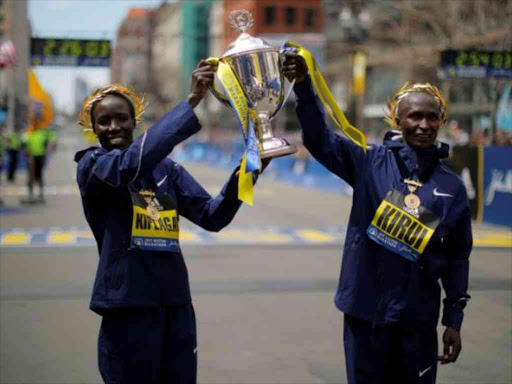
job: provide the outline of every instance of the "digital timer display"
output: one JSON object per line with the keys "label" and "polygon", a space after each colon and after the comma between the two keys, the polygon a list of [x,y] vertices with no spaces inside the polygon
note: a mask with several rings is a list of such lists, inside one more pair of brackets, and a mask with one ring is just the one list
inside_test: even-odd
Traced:
{"label": "digital timer display", "polygon": [[448,77],[496,78],[512,78],[512,51],[493,51],[471,50],[446,50],[441,53],[441,61],[442,69]]}
{"label": "digital timer display", "polygon": [[66,39],[53,39],[31,38],[31,65],[36,66],[40,65],[47,66],[83,66],[106,67],[110,66],[111,56],[111,44],[110,40],[88,40]]}

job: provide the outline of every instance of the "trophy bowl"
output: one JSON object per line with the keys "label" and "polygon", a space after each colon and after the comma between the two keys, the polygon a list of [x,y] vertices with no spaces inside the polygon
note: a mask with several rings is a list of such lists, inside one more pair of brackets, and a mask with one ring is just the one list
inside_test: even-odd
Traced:
{"label": "trophy bowl", "polygon": [[[251,14],[247,11],[241,10],[231,12],[230,21],[233,26],[242,32],[235,42],[229,45],[227,50],[220,59],[229,65],[237,77],[246,98],[256,112],[254,120],[255,130],[260,146],[260,158],[279,157],[295,153],[297,149],[293,144],[289,144],[286,139],[275,137],[271,127],[271,121],[280,111],[286,100],[285,94],[284,77],[280,72],[281,62],[279,50],[267,44],[264,40],[253,37],[246,32],[253,22]],[[210,87],[211,92],[220,100],[222,99],[215,87]]]}

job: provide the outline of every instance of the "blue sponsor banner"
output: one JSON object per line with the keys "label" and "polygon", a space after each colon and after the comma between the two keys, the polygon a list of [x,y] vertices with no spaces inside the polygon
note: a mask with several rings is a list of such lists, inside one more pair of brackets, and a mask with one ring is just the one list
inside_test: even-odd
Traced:
{"label": "blue sponsor banner", "polygon": [[496,115],[496,123],[497,129],[507,132],[512,132],[512,85],[506,85],[497,106]]}
{"label": "blue sponsor banner", "polygon": [[137,236],[132,237],[132,246],[143,250],[162,251],[177,252],[181,252],[179,242],[177,239],[161,238],[157,238]]}
{"label": "blue sponsor banner", "polygon": [[490,223],[512,227],[512,147],[489,147],[484,149],[484,197],[484,203],[483,220]]}
{"label": "blue sponsor banner", "polygon": [[441,58],[442,76],[450,78],[512,78],[512,51],[486,51],[480,50],[469,49],[465,50],[446,50],[441,53]]}
{"label": "blue sponsor banner", "polygon": [[367,230],[367,235],[374,241],[378,244],[384,247],[390,251],[396,253],[405,258],[413,262],[417,262],[420,256],[420,254],[411,247],[387,235],[371,224]]}

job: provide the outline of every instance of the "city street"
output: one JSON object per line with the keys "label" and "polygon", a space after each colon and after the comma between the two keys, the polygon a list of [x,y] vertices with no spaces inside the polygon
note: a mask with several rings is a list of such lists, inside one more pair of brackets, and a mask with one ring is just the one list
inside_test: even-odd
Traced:
{"label": "city street", "polygon": [[[342,315],[334,306],[333,302],[341,261],[341,250],[352,199],[342,194],[293,186],[262,175],[255,189],[255,208],[244,206],[230,226],[217,235],[207,235],[182,222],[182,247],[189,270],[198,325],[199,384],[281,384],[346,383],[342,342]],[[60,137],[58,150],[50,159],[47,171],[48,192],[46,205],[21,206],[18,201],[24,193],[25,173],[19,172],[15,185],[6,183],[2,174],[1,193],[6,205],[1,209],[0,228],[4,237],[0,250],[0,384],[90,384],[102,382],[97,367],[96,345],[100,318],[88,309],[91,290],[98,258],[97,250],[88,231],[75,181],[73,155],[76,150],[85,146],[77,137]],[[471,256],[470,299],[462,331],[463,349],[458,363],[439,367],[438,383],[508,384],[512,379],[512,248],[483,247],[481,241]],[[213,195],[217,193],[228,176],[227,171],[196,164],[183,164]],[[482,239],[494,229],[476,225],[475,229]]]}

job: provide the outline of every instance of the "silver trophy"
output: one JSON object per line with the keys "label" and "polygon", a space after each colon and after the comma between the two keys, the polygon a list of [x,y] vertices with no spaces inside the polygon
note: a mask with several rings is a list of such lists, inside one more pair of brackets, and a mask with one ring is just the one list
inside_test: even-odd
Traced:
{"label": "silver trophy", "polygon": [[[280,110],[289,95],[285,95],[284,78],[280,71],[281,64],[279,50],[269,45],[262,39],[253,37],[246,32],[253,24],[253,19],[249,11],[243,10],[230,12],[230,23],[233,27],[241,32],[240,36],[228,46],[227,50],[220,59],[230,66],[237,77],[247,100],[251,103],[256,111],[255,129],[260,145],[260,158],[279,157],[291,154],[297,151],[296,147],[283,138],[274,137],[270,123]],[[222,100],[215,87],[209,88],[217,99]]]}

